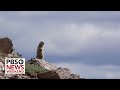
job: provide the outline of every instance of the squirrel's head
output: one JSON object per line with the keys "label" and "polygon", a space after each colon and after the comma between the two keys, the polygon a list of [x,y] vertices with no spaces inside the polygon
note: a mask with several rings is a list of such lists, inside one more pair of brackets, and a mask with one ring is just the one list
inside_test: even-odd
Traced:
{"label": "squirrel's head", "polygon": [[40,45],[44,45],[44,41],[43,43],[41,40]]}

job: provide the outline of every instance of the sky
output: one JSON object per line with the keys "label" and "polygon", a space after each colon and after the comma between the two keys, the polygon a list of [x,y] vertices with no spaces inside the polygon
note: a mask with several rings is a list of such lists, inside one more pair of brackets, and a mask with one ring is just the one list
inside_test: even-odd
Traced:
{"label": "sky", "polygon": [[37,47],[40,41],[43,41],[45,44],[45,48],[44,52],[45,56],[45,60],[51,63],[53,63],[61,67],[69,68],[70,69],[72,73],[79,74],[81,78],[82,77],[88,79],[120,79],[120,25],[120,11],[0,11],[0,36],[3,37],[8,37],[13,40],[12,41],[14,45],[16,51],[20,53],[24,57],[28,60],[32,58],[36,57],[36,53]]}

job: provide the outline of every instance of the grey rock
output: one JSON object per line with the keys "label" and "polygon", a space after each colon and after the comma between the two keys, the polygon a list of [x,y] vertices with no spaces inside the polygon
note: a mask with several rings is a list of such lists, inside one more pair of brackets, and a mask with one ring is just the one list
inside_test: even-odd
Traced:
{"label": "grey rock", "polygon": [[53,64],[50,63],[44,60],[35,58],[30,59],[32,60],[27,61],[28,63],[37,65],[44,68],[48,70],[56,70],[58,67]]}
{"label": "grey rock", "polygon": [[67,68],[57,68],[59,69],[48,71],[49,72],[40,73],[37,75],[38,79],[80,79],[80,76],[79,75],[71,74],[70,70]]}

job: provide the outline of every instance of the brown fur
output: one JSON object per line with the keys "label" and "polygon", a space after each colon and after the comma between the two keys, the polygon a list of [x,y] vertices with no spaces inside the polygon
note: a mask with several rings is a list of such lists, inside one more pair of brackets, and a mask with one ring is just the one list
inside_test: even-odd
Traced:
{"label": "brown fur", "polygon": [[41,41],[38,46],[37,50],[37,54],[36,58],[41,59],[45,58],[44,57],[43,49],[44,47],[44,42]]}

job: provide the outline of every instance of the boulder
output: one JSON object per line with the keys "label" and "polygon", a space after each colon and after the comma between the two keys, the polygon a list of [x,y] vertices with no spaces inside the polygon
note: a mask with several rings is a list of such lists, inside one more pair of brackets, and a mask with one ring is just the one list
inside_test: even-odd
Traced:
{"label": "boulder", "polygon": [[3,37],[5,38],[0,38],[0,52],[7,54],[11,54],[13,51],[13,47],[12,40],[7,37]]}
{"label": "boulder", "polygon": [[8,58],[22,58],[22,54],[21,56],[18,52],[14,51],[12,53],[7,55]]}
{"label": "boulder", "polygon": [[38,79],[80,79],[80,76],[75,74],[71,74],[71,71],[67,68],[57,68],[59,69],[48,71],[49,72],[39,73],[37,75]]}
{"label": "boulder", "polygon": [[48,70],[54,70],[58,68],[58,67],[53,64],[50,63],[44,60],[35,58],[31,58],[31,60],[27,61],[28,63],[37,65],[44,68]]}
{"label": "boulder", "polygon": [[15,76],[11,76],[10,79],[22,79],[21,75],[13,75]]}
{"label": "boulder", "polygon": [[53,71],[49,71],[44,73],[38,73],[37,76],[38,79],[60,79],[60,77],[58,73],[56,71],[52,70]]}
{"label": "boulder", "polygon": [[[37,78],[40,79],[80,79],[80,76],[75,74],[72,74],[70,70],[71,69],[58,67],[44,60],[36,58],[31,58],[31,60],[27,61],[29,64],[34,64],[44,68],[48,70],[47,72],[41,73],[38,72],[37,74]],[[36,75],[35,75],[31,75],[29,76],[36,77]]]}
{"label": "boulder", "polygon": [[4,71],[4,66],[3,62],[0,62],[0,71]]}
{"label": "boulder", "polygon": [[83,79],[79,77],[81,76],[75,74],[71,74],[70,77],[70,79]]}

